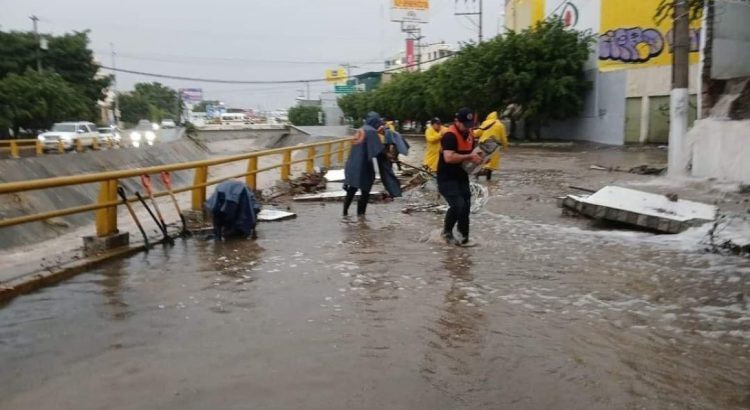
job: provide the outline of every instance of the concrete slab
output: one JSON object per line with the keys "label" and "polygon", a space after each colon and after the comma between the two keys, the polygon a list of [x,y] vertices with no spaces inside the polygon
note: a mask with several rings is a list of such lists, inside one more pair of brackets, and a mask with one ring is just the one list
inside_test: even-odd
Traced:
{"label": "concrete slab", "polygon": [[613,186],[608,186],[589,196],[581,196],[569,195],[562,200],[563,207],[574,210],[588,217],[619,222],[666,233],[679,233],[691,227],[715,220],[718,210],[717,206],[679,199],[674,201],[666,196],[625,188]]}
{"label": "concrete slab", "polygon": [[[329,191],[312,194],[308,194],[300,195],[293,197],[293,201],[301,202],[322,201],[332,201],[343,200],[346,196],[346,192],[342,190],[338,191]],[[372,198],[372,196],[381,195],[381,191],[374,191],[370,194]],[[359,198],[359,192],[354,196]]]}
{"label": "concrete slab", "polygon": [[345,174],[343,169],[337,169],[333,170],[328,170],[326,173],[325,177],[326,181],[331,182],[343,182],[345,179]]}
{"label": "concrete slab", "polygon": [[262,209],[258,216],[258,220],[264,222],[280,221],[295,218],[298,216],[294,213],[275,209]]}

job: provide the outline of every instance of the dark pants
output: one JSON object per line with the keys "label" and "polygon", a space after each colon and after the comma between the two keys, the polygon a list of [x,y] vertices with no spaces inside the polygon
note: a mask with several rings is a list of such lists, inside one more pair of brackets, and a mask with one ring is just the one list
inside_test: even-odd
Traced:
{"label": "dark pants", "polygon": [[452,236],[453,229],[457,223],[459,232],[465,239],[469,237],[470,214],[471,204],[471,194],[468,185],[465,190],[463,189],[459,193],[454,191],[445,193],[441,192],[449,206],[449,208],[445,216],[443,232]]}
{"label": "dark pants", "polygon": [[[369,189],[367,190],[363,190],[361,193],[357,203],[357,215],[365,215],[367,206],[369,199],[370,193]],[[343,215],[348,215],[348,210],[356,194],[359,189],[355,187],[345,187],[346,193],[346,197],[344,203]]]}

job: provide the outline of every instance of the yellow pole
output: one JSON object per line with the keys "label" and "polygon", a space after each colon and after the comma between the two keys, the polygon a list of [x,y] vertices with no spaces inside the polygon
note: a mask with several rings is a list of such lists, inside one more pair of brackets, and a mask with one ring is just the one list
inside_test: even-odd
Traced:
{"label": "yellow pole", "polygon": [[94,138],[92,142],[92,148],[93,150],[97,150],[99,149],[99,145],[98,138]]}
{"label": "yellow pole", "polygon": [[246,176],[246,184],[252,189],[257,189],[257,172],[256,174],[258,163],[258,157],[250,157],[248,160],[247,172],[254,172]]}
{"label": "yellow pole", "polygon": [[338,145],[339,145],[339,149],[337,155],[337,161],[339,166],[343,165],[345,156],[345,152],[346,146],[344,141],[340,141]]}
{"label": "yellow pole", "polygon": [[107,141],[107,145],[108,149],[112,149],[114,145],[113,144],[113,140],[110,138],[108,138]]}
{"label": "yellow pole", "polygon": [[[192,193],[192,209],[198,211],[202,210],[206,199],[206,188],[207,187],[203,186],[193,188]],[[195,169],[194,180],[194,185],[198,185],[203,184],[207,182],[208,174],[208,166],[200,166]]]}
{"label": "yellow pole", "polygon": [[[105,237],[113,234],[117,232],[117,206],[110,206],[96,211],[96,232],[98,237]],[[106,180],[101,182],[100,183],[100,189],[98,199],[98,203],[101,204],[111,202],[117,200],[117,180]]]}
{"label": "yellow pole", "polygon": [[36,149],[36,155],[43,155],[44,153],[44,144],[40,141],[36,141],[35,145]]}
{"label": "yellow pole", "polygon": [[291,171],[291,149],[286,149],[283,154],[283,161],[281,169],[281,177],[282,181],[288,181],[290,177]]}
{"label": "yellow pole", "polygon": [[17,143],[15,140],[11,140],[10,143],[10,156],[13,158],[18,158],[20,157],[19,152],[19,148]]}
{"label": "yellow pole", "polygon": [[327,169],[331,167],[331,162],[332,143],[331,143],[324,145],[324,153],[323,162],[323,166]]}
{"label": "yellow pole", "polygon": [[75,147],[76,151],[81,152],[83,151],[83,144],[81,139],[79,138],[75,140]]}
{"label": "yellow pole", "polygon": [[58,143],[58,149],[59,153],[64,153],[65,151],[65,149],[64,144],[62,140],[59,140]]}
{"label": "yellow pole", "polygon": [[307,151],[306,172],[311,174],[314,170],[314,164],[316,152],[316,148],[314,147],[309,147]]}

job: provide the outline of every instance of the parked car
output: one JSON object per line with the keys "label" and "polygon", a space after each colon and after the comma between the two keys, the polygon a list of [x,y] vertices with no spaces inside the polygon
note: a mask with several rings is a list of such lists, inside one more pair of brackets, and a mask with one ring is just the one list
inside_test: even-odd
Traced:
{"label": "parked car", "polygon": [[117,127],[111,126],[98,127],[99,140],[100,144],[107,144],[111,141],[112,145],[120,145],[121,140],[121,136],[120,131]]}
{"label": "parked car", "polygon": [[69,150],[74,149],[78,139],[84,147],[89,146],[93,146],[95,140],[100,137],[95,124],[88,122],[63,122],[54,124],[51,130],[43,133],[38,136],[38,140],[44,144],[44,148],[50,150],[57,149],[61,141],[64,149]]}
{"label": "parked car", "polygon": [[155,130],[158,130],[158,124],[153,124],[147,120],[140,120],[134,129],[130,132],[129,136],[131,145],[135,147],[138,147],[144,143],[148,145],[153,145],[156,139],[156,135]]}
{"label": "parked car", "polygon": [[161,128],[167,129],[172,128],[176,128],[176,124],[174,120],[168,119],[163,119],[161,122]]}

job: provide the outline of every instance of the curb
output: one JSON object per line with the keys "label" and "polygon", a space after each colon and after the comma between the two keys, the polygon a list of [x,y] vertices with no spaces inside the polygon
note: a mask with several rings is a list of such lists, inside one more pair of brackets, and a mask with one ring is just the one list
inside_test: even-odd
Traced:
{"label": "curb", "polygon": [[[57,266],[29,273],[5,282],[0,282],[0,309],[14,298],[23,294],[29,293],[43,287],[53,285],[77,275],[102,265],[107,262],[113,259],[126,257],[140,252],[146,250],[145,244],[138,244],[138,245],[116,248],[106,252]],[[149,237],[150,244],[154,245],[164,243],[164,238],[151,240]],[[173,236],[174,239],[180,236]]]}

